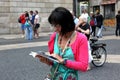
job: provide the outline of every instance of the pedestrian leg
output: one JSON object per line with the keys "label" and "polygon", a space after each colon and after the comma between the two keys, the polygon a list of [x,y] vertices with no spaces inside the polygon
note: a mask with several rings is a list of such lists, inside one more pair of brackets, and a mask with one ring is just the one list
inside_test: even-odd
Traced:
{"label": "pedestrian leg", "polygon": [[25,25],[23,24],[21,24],[22,36],[20,37],[24,38],[25,36]]}
{"label": "pedestrian leg", "polygon": [[31,26],[29,29],[30,30],[29,39],[32,40],[33,38],[33,31]]}
{"label": "pedestrian leg", "polygon": [[99,28],[97,35],[98,38],[102,37],[102,33],[103,25]]}
{"label": "pedestrian leg", "polygon": [[96,34],[96,26],[93,26],[93,35],[95,38]]}
{"label": "pedestrian leg", "polygon": [[115,35],[118,36],[118,24],[117,24],[115,32]]}
{"label": "pedestrian leg", "polygon": [[27,39],[28,41],[29,37],[29,32],[28,28],[25,28],[25,39]]}
{"label": "pedestrian leg", "polygon": [[30,26],[28,29],[28,40],[30,40]]}
{"label": "pedestrian leg", "polygon": [[99,27],[97,35],[98,39],[100,36],[101,29]]}

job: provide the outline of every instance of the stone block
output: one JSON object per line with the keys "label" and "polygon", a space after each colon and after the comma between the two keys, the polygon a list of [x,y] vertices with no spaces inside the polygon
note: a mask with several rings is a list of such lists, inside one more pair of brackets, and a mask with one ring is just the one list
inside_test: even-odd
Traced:
{"label": "stone block", "polygon": [[9,2],[2,2],[1,0],[0,5],[1,6],[10,6]]}
{"label": "stone block", "polygon": [[44,17],[44,19],[42,16],[41,21],[41,23],[48,22],[48,17]]}
{"label": "stone block", "polygon": [[9,16],[10,13],[0,13],[0,17],[4,17]]}
{"label": "stone block", "polygon": [[2,2],[8,2],[10,0],[0,0]]}
{"label": "stone block", "polygon": [[9,33],[12,34],[20,34],[21,32],[21,28],[15,27],[14,28],[10,28]]}
{"label": "stone block", "polygon": [[6,24],[10,22],[10,20],[8,16],[4,16],[3,18],[1,15],[0,19],[0,23]]}
{"label": "stone block", "polygon": [[0,7],[0,13],[9,13],[10,11],[10,7],[5,6],[1,6],[3,7]]}
{"label": "stone block", "polygon": [[9,30],[9,28],[5,27],[6,28],[0,27],[0,34],[6,34],[10,33]]}
{"label": "stone block", "polygon": [[53,8],[53,3],[45,3],[45,7],[48,8]]}
{"label": "stone block", "polygon": [[20,2],[24,0],[22,0],[8,0],[11,2]]}
{"label": "stone block", "polygon": [[39,30],[39,32],[50,32],[54,30],[50,27],[41,27]]}
{"label": "stone block", "polygon": [[54,30],[53,29],[49,23],[47,22],[43,23],[40,23],[41,26],[40,27],[39,31],[44,32],[48,32],[49,30],[49,32]]}
{"label": "stone block", "polygon": [[38,8],[45,7],[45,3],[38,3],[36,1],[34,7],[40,7]]}

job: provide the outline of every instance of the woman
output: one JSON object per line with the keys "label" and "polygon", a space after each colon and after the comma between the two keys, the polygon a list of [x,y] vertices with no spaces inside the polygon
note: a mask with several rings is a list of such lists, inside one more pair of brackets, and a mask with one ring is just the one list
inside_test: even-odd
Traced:
{"label": "woman", "polygon": [[[88,62],[88,53],[87,38],[82,34],[76,31],[75,30],[75,24],[71,13],[66,9],[62,7],[59,7],[54,10],[53,10],[48,19],[49,22],[53,27],[55,31],[56,32],[52,34],[48,43],[48,45],[49,51],[52,57],[56,58],[59,62],[60,63],[53,62],[51,65],[51,71],[49,76],[54,80],[79,80],[78,75],[78,70],[82,71],[86,71],[87,70]],[[50,63],[50,62],[46,60],[41,57],[40,56],[40,60],[45,63]]]}
{"label": "woman", "polygon": [[26,23],[25,21],[25,38],[28,40],[32,40],[33,38],[33,33],[32,26],[34,25],[31,24],[28,12],[25,14]]}
{"label": "woman", "polygon": [[[80,17],[79,20],[79,21],[76,27],[77,31],[79,31],[81,33],[85,34],[87,38],[88,42],[89,56],[89,63],[91,63],[92,59],[93,59],[91,54],[90,43],[89,45],[90,32],[90,25],[89,25],[84,17]],[[88,65],[88,71],[90,69],[90,65]]]}
{"label": "woman", "polygon": [[86,35],[86,36],[89,41],[90,33],[90,26],[87,22],[85,17],[79,17],[79,21],[77,25],[76,26],[77,31],[78,31]]}

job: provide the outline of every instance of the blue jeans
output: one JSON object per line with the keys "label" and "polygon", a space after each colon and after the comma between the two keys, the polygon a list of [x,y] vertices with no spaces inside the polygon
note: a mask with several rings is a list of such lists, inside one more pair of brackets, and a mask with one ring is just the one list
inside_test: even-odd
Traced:
{"label": "blue jeans", "polygon": [[98,30],[97,36],[100,37],[102,37],[102,30],[104,26],[102,24],[101,26]]}
{"label": "blue jeans", "polygon": [[33,38],[33,30],[31,26],[27,27],[25,29],[25,38],[28,40],[32,40]]}

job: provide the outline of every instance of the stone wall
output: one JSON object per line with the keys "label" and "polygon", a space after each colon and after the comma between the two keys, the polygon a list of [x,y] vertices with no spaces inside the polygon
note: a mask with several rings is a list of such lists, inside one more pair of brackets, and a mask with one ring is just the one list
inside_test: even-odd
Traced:
{"label": "stone wall", "polygon": [[33,11],[38,10],[40,18],[40,22],[41,26],[39,30],[40,31],[51,31],[52,29],[51,30],[49,23],[48,25],[47,19],[49,15],[53,9],[60,6],[65,7],[70,10],[74,9],[73,8],[73,0],[0,0],[0,34],[8,33],[9,34],[15,33],[19,33],[21,32],[20,25],[17,21],[18,18],[20,14],[24,12],[24,11],[28,11],[33,10]]}
{"label": "stone wall", "polygon": [[93,6],[100,5],[100,4],[102,0],[90,0],[90,6]]}
{"label": "stone wall", "polygon": [[101,4],[102,0],[90,0],[90,3],[91,9],[89,10],[93,11],[93,6],[100,6],[100,13],[103,14],[103,6],[101,6]]}
{"label": "stone wall", "polygon": [[120,0],[117,1],[119,2],[117,2],[115,7],[116,7],[115,11],[116,9],[115,15],[119,14],[118,13],[118,10],[120,10],[119,4],[120,6]]}

